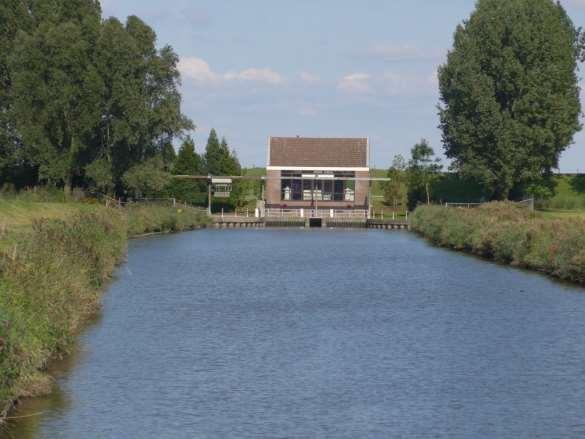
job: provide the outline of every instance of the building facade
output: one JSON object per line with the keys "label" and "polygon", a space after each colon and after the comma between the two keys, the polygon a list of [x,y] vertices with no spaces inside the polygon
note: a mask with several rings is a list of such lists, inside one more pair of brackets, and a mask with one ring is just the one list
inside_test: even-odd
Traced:
{"label": "building facade", "polygon": [[265,195],[267,209],[302,209],[367,210],[369,203],[369,142],[367,138],[318,138],[296,137],[270,137],[268,146],[266,190]]}

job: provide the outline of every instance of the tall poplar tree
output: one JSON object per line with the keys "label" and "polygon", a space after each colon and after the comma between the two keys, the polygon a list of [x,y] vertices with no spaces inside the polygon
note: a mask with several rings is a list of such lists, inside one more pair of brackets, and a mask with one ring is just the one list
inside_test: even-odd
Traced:
{"label": "tall poplar tree", "polygon": [[10,57],[14,50],[14,44],[18,31],[27,31],[32,25],[26,3],[21,0],[3,0],[0,4],[0,182],[6,181],[8,177],[18,166],[23,166],[24,158],[22,154],[22,143],[17,131],[12,111],[12,76],[9,63]]}
{"label": "tall poplar tree", "polygon": [[560,3],[550,0],[479,0],[471,18],[456,28],[454,46],[448,55],[447,62],[439,70],[441,106],[440,117],[446,156],[451,158],[453,168],[464,176],[474,178],[482,183],[494,199],[504,199],[550,186],[553,169],[557,168],[560,154],[572,143],[574,134],[581,128],[579,120],[581,109],[576,71],[580,48],[578,33]]}
{"label": "tall poplar tree", "polygon": [[205,168],[208,174],[213,175],[221,175],[223,172],[223,156],[220,143],[215,129],[211,129],[206,146],[204,158]]}
{"label": "tall poplar tree", "polygon": [[98,126],[99,118],[101,80],[93,63],[93,49],[100,31],[101,13],[99,2],[91,0],[63,0],[59,2],[47,0],[38,0],[30,5],[35,22],[35,28],[29,33],[19,32],[9,61],[12,78],[13,113],[15,125],[25,144],[29,146],[31,156],[39,165],[40,176],[43,180],[71,187],[74,177],[81,175],[78,158],[91,144],[92,131]]}

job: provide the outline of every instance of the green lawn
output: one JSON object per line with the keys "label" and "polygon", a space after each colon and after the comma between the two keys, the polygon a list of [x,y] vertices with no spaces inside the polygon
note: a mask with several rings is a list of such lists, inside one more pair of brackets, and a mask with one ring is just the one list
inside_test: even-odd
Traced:
{"label": "green lawn", "polygon": [[541,209],[538,211],[544,218],[555,219],[578,218],[585,219],[585,209],[579,210],[571,210],[549,209]]}

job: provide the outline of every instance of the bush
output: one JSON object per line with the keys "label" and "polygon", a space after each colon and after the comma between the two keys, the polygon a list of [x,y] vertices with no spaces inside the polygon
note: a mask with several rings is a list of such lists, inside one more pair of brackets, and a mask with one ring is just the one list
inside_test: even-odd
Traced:
{"label": "bush", "polygon": [[536,216],[526,209],[512,203],[496,202],[487,204],[475,209],[457,209],[438,206],[422,206],[417,208],[411,217],[411,228],[437,244],[459,250],[463,250],[504,263],[520,266],[544,272],[565,280],[585,284],[585,221],[580,219],[550,220]]}
{"label": "bush", "polygon": [[6,246],[0,260],[0,401],[6,403],[13,397],[31,389],[30,381],[45,364],[51,355],[69,352],[74,336],[81,324],[98,306],[98,292],[123,254],[126,242],[126,227],[123,215],[103,210],[93,213],[82,213],[69,220],[38,220],[27,234],[19,234],[18,239]]}

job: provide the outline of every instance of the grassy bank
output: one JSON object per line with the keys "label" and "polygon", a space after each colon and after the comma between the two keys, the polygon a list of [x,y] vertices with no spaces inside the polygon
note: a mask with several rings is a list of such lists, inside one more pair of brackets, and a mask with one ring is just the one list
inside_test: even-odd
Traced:
{"label": "grassy bank", "polygon": [[585,219],[578,217],[551,218],[538,213],[534,214],[523,208],[510,203],[490,203],[475,209],[457,209],[438,206],[425,206],[417,208],[411,217],[411,228],[423,235],[438,245],[468,252],[503,263],[535,270],[546,273],[561,279],[585,285]]}
{"label": "grassy bank", "polygon": [[49,359],[68,353],[83,323],[99,309],[100,292],[116,266],[124,256],[128,237],[147,233],[181,231],[204,225],[208,219],[199,211],[188,208],[176,209],[160,206],[134,206],[124,209],[110,209],[94,204],[76,203],[33,202],[12,199],[0,201],[0,409],[4,408],[3,416],[15,398],[33,396],[47,392],[51,387],[51,379],[42,373]]}

